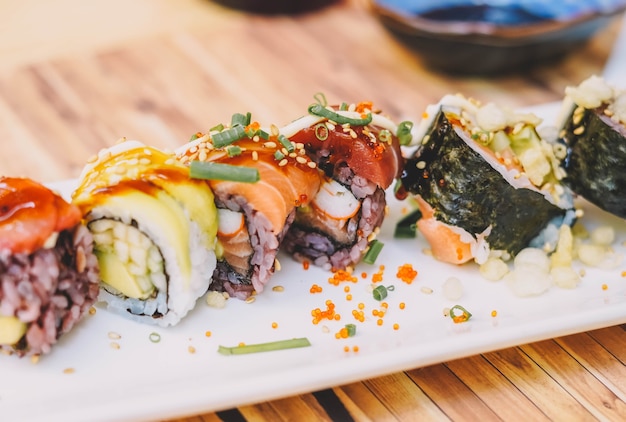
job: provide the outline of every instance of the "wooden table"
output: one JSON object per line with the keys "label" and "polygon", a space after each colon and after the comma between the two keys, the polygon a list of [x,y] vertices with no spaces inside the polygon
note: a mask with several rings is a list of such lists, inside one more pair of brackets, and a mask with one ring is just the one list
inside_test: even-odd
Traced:
{"label": "wooden table", "polygon": [[[318,12],[296,17],[265,17],[236,12],[202,0],[136,0],[132,2],[112,0],[37,2],[33,0],[4,0],[0,53],[0,174],[28,176],[44,182],[76,177],[90,155],[124,136],[165,148],[173,148],[193,133],[215,122],[228,121],[233,112],[250,111],[259,121],[284,123],[300,115],[317,92],[324,92],[329,99],[340,101],[370,100],[395,119],[419,119],[423,108],[448,93],[462,92],[466,95],[515,107],[560,100],[565,86],[577,83],[590,75],[601,73],[620,24],[616,22],[570,57],[517,74],[484,79],[479,77],[455,78],[426,69],[419,58],[393,38],[369,13],[365,1],[344,1]],[[383,376],[319,391],[202,415],[186,417],[177,421],[250,420],[485,420],[626,420],[626,324],[520,346]]]}

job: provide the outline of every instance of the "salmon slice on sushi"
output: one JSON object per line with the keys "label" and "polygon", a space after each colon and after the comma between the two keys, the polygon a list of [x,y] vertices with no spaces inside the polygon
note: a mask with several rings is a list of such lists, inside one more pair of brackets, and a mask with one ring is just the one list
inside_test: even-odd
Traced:
{"label": "salmon slice on sushi", "polygon": [[125,141],[103,150],[86,165],[79,179],[79,184],[72,196],[73,203],[80,208],[88,228],[93,233],[96,254],[100,265],[101,288],[100,299],[106,303],[109,309],[137,321],[163,326],[176,325],[194,307],[197,299],[207,292],[215,265],[215,240],[217,229],[217,215],[211,190],[204,182],[189,178],[189,169],[177,161],[174,154],[162,151],[139,142]]}
{"label": "salmon slice on sushi", "polygon": [[417,227],[430,245],[434,257],[445,262],[460,264],[474,260],[481,265],[492,255],[511,257],[528,246],[551,250],[556,246],[559,227],[563,224],[572,224],[576,216],[571,192],[561,184],[565,173],[560,166],[562,147],[555,142],[549,142],[541,138],[537,129],[542,120],[532,114],[518,113],[491,103],[483,104],[459,95],[447,95],[437,104],[429,106],[421,123],[414,132],[414,150],[407,159],[401,179],[402,188],[398,195],[412,194],[418,203],[422,216],[417,222]]}
{"label": "salmon slice on sushi", "polygon": [[99,288],[98,263],[93,251],[93,238],[81,221],[80,210],[46,187],[28,178],[0,177],[0,349],[20,356],[48,354],[62,335],[68,333],[88,312],[97,299]]}
{"label": "salmon slice on sushi", "polygon": [[406,121],[400,126],[373,108],[369,101],[356,104],[344,104],[337,106],[329,106],[318,103],[309,107],[309,114],[297,119],[280,130],[293,141],[303,145],[307,153],[324,173],[324,178],[321,188],[308,207],[299,208],[295,221],[284,242],[284,250],[298,260],[310,262],[327,270],[350,269],[361,261],[375,239],[385,218],[387,205],[385,191],[399,176],[403,166],[403,160],[398,132],[403,132],[405,136],[410,135]]}
{"label": "salmon slice on sushi", "polygon": [[276,257],[282,242],[294,219],[297,208],[308,204],[318,191],[321,181],[321,176],[316,164],[307,156],[302,146],[289,140],[274,126],[264,129],[256,122],[252,122],[250,115],[235,114],[229,126],[216,128],[205,134],[200,133],[194,136],[194,140],[180,148],[177,152],[180,161],[190,166],[192,176],[206,179],[214,193],[219,217],[218,242],[218,260],[211,287],[212,290],[226,292],[231,296],[244,299],[261,292],[277,268]]}
{"label": "salmon slice on sushi", "polygon": [[564,181],[574,192],[600,208],[621,218],[626,218],[626,90],[614,87],[598,76],[592,76],[575,87],[567,87],[563,106],[563,120],[559,137],[567,149],[567,156],[563,163],[567,175]]}

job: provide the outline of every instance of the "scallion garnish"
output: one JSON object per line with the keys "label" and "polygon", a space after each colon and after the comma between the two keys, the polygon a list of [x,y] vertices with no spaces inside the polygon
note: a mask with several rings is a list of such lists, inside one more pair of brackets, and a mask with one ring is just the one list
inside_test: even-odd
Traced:
{"label": "scallion garnish", "polygon": [[348,323],[350,324],[346,324],[345,327],[347,331],[348,337],[352,337],[356,335],[356,325],[354,324]]}
{"label": "scallion garnish", "polygon": [[385,244],[375,239],[370,243],[368,250],[363,258],[363,262],[370,264],[374,264],[384,245]]}
{"label": "scallion garnish", "polygon": [[225,128],[223,124],[219,124],[215,126],[211,128],[210,127],[210,131],[221,131]]}
{"label": "scallion garnish", "polygon": [[325,93],[319,92],[312,97],[316,100],[316,102],[320,104],[324,107],[328,105],[327,100],[324,94]]}
{"label": "scallion garnish", "polygon": [[391,144],[392,140],[392,135],[390,131],[386,129],[382,129],[379,133],[378,137],[381,142],[387,143]]}
{"label": "scallion garnish", "polygon": [[190,177],[196,179],[223,180],[246,183],[256,183],[260,178],[258,169],[250,167],[231,165],[222,163],[206,162],[195,160],[190,163]]}
{"label": "scallion garnish", "polygon": [[410,144],[412,140],[412,133],[411,133],[414,123],[410,121],[402,121],[398,126],[396,136],[398,137],[400,145],[404,145],[405,146]]}
{"label": "scallion garnish", "polygon": [[280,150],[276,150],[274,154],[274,156],[275,160],[279,161],[286,157],[285,156]]}
{"label": "scallion garnish", "polygon": [[283,340],[271,342],[247,345],[243,345],[231,347],[221,346],[218,347],[218,353],[225,355],[231,355],[255,353],[288,349],[312,346],[307,338],[292,338],[294,339]]}
{"label": "scallion garnish", "polygon": [[348,104],[346,102],[342,102],[342,103],[339,108],[339,109],[343,111],[347,111],[348,109]]}
{"label": "scallion garnish", "polygon": [[276,137],[281,144],[281,145],[285,147],[286,148],[288,152],[293,152],[295,149],[295,147],[291,141],[285,136],[281,134]]}
{"label": "scallion garnish", "polygon": [[318,123],[314,128],[315,135],[318,140],[323,141],[327,139],[329,135],[329,130],[325,123]]}
{"label": "scallion garnish", "polygon": [[261,139],[265,140],[269,140],[270,138],[270,137],[269,133],[261,129],[259,129],[258,133],[257,133]]}
{"label": "scallion garnish", "polygon": [[156,343],[160,342],[161,338],[160,334],[156,332],[151,332],[149,335],[149,340],[154,343]]}
{"label": "scallion garnish", "polygon": [[232,144],[232,143],[245,137],[247,137],[244,126],[237,125],[230,128],[222,130],[223,131],[213,134],[212,137],[213,145],[218,148]]}
{"label": "scallion garnish", "polygon": [[235,113],[231,118],[231,127],[233,127],[237,125],[240,125],[244,127],[249,125],[251,120],[251,114],[249,111],[248,113],[244,115],[245,114]]}
{"label": "scallion garnish", "polygon": [[240,155],[242,152],[242,148],[238,146],[234,145],[235,146],[230,146],[226,148],[229,157],[232,157]]}
{"label": "scallion garnish", "polygon": [[420,219],[422,215],[419,209],[416,209],[398,221],[395,227],[394,238],[415,238],[416,234],[416,222]]}
{"label": "scallion garnish", "polygon": [[372,117],[371,113],[368,113],[365,118],[350,118],[330,110],[320,104],[312,104],[308,109],[308,113],[315,115],[326,118],[335,122],[338,124],[348,124],[358,126],[363,126],[367,125],[372,121]]}
{"label": "scallion garnish", "polygon": [[380,301],[384,300],[387,297],[388,291],[392,291],[396,288],[392,285],[386,287],[382,285],[378,285],[372,292],[373,296],[375,300]]}
{"label": "scallion garnish", "polygon": [[[471,318],[472,314],[463,307],[459,305],[454,305],[449,311],[449,315],[455,323],[460,323],[468,321]],[[454,311],[457,311],[461,313],[457,313]]]}
{"label": "scallion garnish", "polygon": [[204,135],[200,132],[197,132],[190,137],[189,142],[193,141],[203,136]]}

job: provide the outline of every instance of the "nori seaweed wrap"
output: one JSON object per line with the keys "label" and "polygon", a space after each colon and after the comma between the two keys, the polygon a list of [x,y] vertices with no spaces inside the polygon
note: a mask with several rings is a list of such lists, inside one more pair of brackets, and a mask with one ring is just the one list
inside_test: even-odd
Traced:
{"label": "nori seaweed wrap", "polygon": [[574,192],[604,210],[622,218],[626,218],[626,91],[619,91],[611,87],[603,79],[593,76],[576,87],[566,88],[566,97],[563,104],[565,117],[559,136],[560,140],[567,148],[567,156],[563,163],[567,175],[563,182]]}
{"label": "nori seaweed wrap", "polygon": [[564,174],[560,166],[558,144],[551,144],[539,137],[536,127],[542,120],[531,114],[521,114],[489,104],[484,105],[460,96],[446,96],[436,105],[430,107],[413,137],[419,144],[413,153],[408,156],[401,179],[402,187],[397,195],[414,194],[423,216],[417,223],[419,230],[430,244],[434,256],[441,261],[459,264],[472,260],[482,264],[493,253],[497,252],[500,256],[513,256],[526,247],[532,246],[551,250],[556,240],[558,229],[563,223],[571,224],[575,218],[572,195],[559,183]]}

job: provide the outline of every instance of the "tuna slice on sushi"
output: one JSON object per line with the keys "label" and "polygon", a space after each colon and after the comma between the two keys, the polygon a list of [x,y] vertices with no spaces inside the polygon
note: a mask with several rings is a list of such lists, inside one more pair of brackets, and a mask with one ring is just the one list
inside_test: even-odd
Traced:
{"label": "tuna slice on sushi", "polygon": [[92,234],[81,224],[81,215],[78,208],[66,202],[63,198],[37,182],[24,178],[0,177],[0,349],[20,356],[47,354],[62,335],[70,331],[86,314],[97,298],[99,289],[98,264],[93,252]]}
{"label": "tuna slice on sushi", "polygon": [[251,121],[251,115],[234,114],[230,126],[217,128],[205,134],[199,133],[193,136],[193,140],[177,150],[179,161],[190,166],[192,177],[206,178],[214,193],[219,217],[218,244],[218,261],[210,290],[226,292],[231,296],[244,300],[254,294],[261,293],[273,274],[280,267],[276,257],[282,242],[294,219],[297,207],[306,206],[320,188],[320,174],[315,163],[310,160],[302,147],[289,140],[274,126],[264,129],[256,122]]}
{"label": "tuna slice on sushi", "polygon": [[403,192],[414,195],[422,214],[417,223],[418,228],[430,245],[435,258],[447,262],[459,264],[472,260],[483,264],[491,254],[507,257],[513,256],[526,247],[538,247],[548,250],[553,249],[558,238],[558,228],[563,224],[572,224],[576,217],[571,194],[560,183],[564,172],[559,166],[563,148],[540,138],[536,128],[541,121],[534,114],[522,114],[490,104],[483,105],[473,100],[451,95],[445,97],[436,105],[429,106],[424,119],[414,134],[417,147],[407,160],[401,179]]}
{"label": "tuna slice on sushi", "polygon": [[592,76],[576,87],[567,87],[563,105],[564,119],[559,137],[567,149],[567,157],[562,164],[567,174],[564,181],[574,192],[604,210],[622,218],[626,218],[626,91],[614,88],[600,77]]}
{"label": "tuna slice on sushi", "polygon": [[297,119],[280,130],[293,141],[302,146],[324,174],[324,179],[321,188],[308,207],[299,207],[293,226],[287,234],[283,249],[297,260],[310,262],[327,270],[343,270],[352,268],[361,261],[376,239],[387,212],[385,191],[397,178],[402,170],[403,162],[398,131],[410,136],[408,121],[398,125],[378,111],[374,110],[372,103],[363,102],[356,104],[344,104],[340,106],[327,106],[318,103],[309,106],[309,114]]}
{"label": "tuna slice on sushi", "polygon": [[101,271],[101,287],[100,300],[106,302],[108,309],[138,321],[163,326],[175,325],[194,307],[198,298],[207,292],[215,265],[215,239],[217,228],[217,215],[211,190],[204,182],[190,179],[188,168],[177,161],[173,153],[167,153],[135,141],[124,141],[103,150],[86,165],[79,180],[79,185],[73,194],[73,202],[81,209],[88,228],[93,233],[95,248]]}

